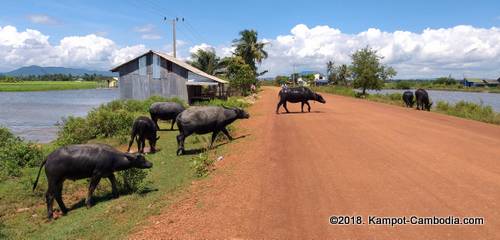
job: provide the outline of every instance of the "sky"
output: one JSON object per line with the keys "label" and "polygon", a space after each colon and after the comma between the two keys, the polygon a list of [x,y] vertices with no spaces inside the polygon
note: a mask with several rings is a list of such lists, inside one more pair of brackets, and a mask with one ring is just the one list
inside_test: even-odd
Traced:
{"label": "sky", "polygon": [[221,0],[203,1],[199,0],[167,1],[156,0],[86,1],[39,1],[19,0],[3,2],[0,11],[0,71],[8,71],[24,66],[33,65],[74,67],[101,70],[106,70],[150,49],[172,53],[172,33],[171,18],[180,17],[177,26],[177,41],[178,57],[187,61],[192,52],[200,48],[214,50],[219,56],[230,56],[232,49],[232,40],[238,37],[238,32],[244,29],[255,29],[259,34],[259,38],[267,43],[266,49],[270,56],[259,66],[259,70],[269,70],[268,77],[306,70],[326,72],[326,61],[332,60],[337,64],[349,64],[351,54],[358,49],[369,46],[377,50],[383,58],[382,62],[395,68],[399,74],[395,78],[430,78],[451,75],[456,78],[469,77],[500,78],[500,1],[442,1],[438,0],[402,1],[313,1],[274,1],[270,0],[236,1]]}

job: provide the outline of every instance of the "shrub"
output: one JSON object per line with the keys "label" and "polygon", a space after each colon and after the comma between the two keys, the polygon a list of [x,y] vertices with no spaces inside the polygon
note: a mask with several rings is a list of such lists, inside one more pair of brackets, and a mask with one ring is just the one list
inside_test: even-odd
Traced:
{"label": "shrub", "polygon": [[197,156],[193,157],[192,165],[195,170],[195,173],[196,177],[201,177],[205,176],[209,173],[212,168],[215,159],[211,159],[206,151],[199,153]]}
{"label": "shrub", "polygon": [[227,100],[215,99],[213,99],[207,102],[201,102],[197,103],[197,105],[212,106],[221,106],[230,107],[247,108],[250,104],[247,102],[241,99],[233,97],[229,97]]}
{"label": "shrub", "polygon": [[92,126],[92,138],[101,137],[109,137],[128,134],[134,120],[134,114],[124,110],[110,111],[103,108],[98,108],[93,110],[88,114],[87,118],[87,122],[88,126]]}
{"label": "shrub", "polygon": [[0,178],[4,178],[10,176],[21,176],[21,168],[26,167],[31,167],[38,166],[42,161],[43,157],[43,153],[41,149],[33,143],[29,142],[23,142],[21,138],[16,137],[5,128],[0,128]]}
{"label": "shrub", "polygon": [[411,83],[407,81],[403,80],[402,81],[398,81],[396,84],[396,88],[399,89],[410,89],[411,87]]}
{"label": "shrub", "polygon": [[94,137],[93,130],[88,123],[87,119],[80,117],[73,117],[71,116],[66,119],[63,119],[63,123],[59,127],[58,137],[56,141],[57,145],[62,146],[72,144],[77,144],[86,142]]}
{"label": "shrub", "polygon": [[143,180],[145,180],[148,174],[148,170],[133,168],[118,172],[117,184],[118,184],[119,191],[128,193],[131,192],[140,192],[145,189],[147,183]]}

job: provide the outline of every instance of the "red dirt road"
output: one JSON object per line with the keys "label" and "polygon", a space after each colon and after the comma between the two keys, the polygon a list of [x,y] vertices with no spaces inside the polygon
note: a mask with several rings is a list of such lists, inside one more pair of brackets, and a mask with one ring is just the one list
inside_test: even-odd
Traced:
{"label": "red dirt road", "polygon": [[[275,115],[278,88],[266,88],[257,102],[250,109],[251,119],[239,121],[239,135],[248,135],[235,141],[230,147],[231,154],[216,164],[217,169],[211,177],[195,183],[180,201],[149,220],[145,226],[138,226],[131,239],[226,239],[231,238],[254,239],[500,239],[500,127],[443,115],[344,97],[323,94],[328,104],[311,104],[313,113]],[[485,225],[435,225],[419,226],[411,225],[389,226],[368,224],[368,216],[382,216],[484,216]],[[367,225],[329,225],[330,215],[362,215]],[[300,111],[300,104],[289,104],[290,111]]]}

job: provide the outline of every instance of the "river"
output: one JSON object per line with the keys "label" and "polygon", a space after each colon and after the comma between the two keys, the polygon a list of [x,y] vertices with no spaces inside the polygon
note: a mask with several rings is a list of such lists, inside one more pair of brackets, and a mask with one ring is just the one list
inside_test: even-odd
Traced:
{"label": "river", "polygon": [[[461,101],[461,100],[474,103],[488,105],[492,107],[495,112],[500,112],[500,94],[496,93],[471,92],[448,91],[432,90],[427,90],[428,94],[432,101],[436,102],[441,101],[445,101],[451,103],[455,103]],[[370,90],[368,93],[379,93],[383,94],[388,93],[402,93],[407,90],[384,89],[379,91]],[[414,92],[416,90],[410,90]]]}
{"label": "river", "polygon": [[62,118],[70,116],[85,116],[89,110],[102,104],[119,98],[119,89],[91,89],[89,90],[42,91],[38,92],[0,92],[0,125],[8,128],[16,135],[28,140],[43,143],[49,142],[55,139],[58,129],[57,124],[61,122]]}

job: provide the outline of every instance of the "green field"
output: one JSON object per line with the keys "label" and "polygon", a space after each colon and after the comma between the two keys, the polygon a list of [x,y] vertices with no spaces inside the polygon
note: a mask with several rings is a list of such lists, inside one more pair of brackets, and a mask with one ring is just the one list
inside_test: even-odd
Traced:
{"label": "green field", "polygon": [[0,91],[16,92],[21,91],[42,91],[61,90],[65,90],[88,89],[94,89],[98,87],[102,83],[94,82],[70,81],[24,81],[20,82],[0,82]]}
{"label": "green field", "polygon": [[[224,146],[205,152],[195,152],[188,155],[176,156],[176,137],[177,131],[160,131],[161,138],[158,143],[159,153],[145,155],[155,165],[149,171],[143,193],[123,194],[117,199],[111,198],[111,188],[108,179],[102,179],[94,196],[96,205],[88,210],[83,203],[87,189],[87,180],[72,181],[68,180],[64,184],[63,199],[68,207],[72,206],[76,208],[60,218],[51,222],[46,221],[46,211],[44,193],[47,187],[45,176],[43,171],[35,193],[31,191],[32,181],[36,178],[37,168],[29,168],[24,170],[23,178],[14,178],[0,184],[0,238],[19,239],[122,239],[133,230],[134,226],[146,220],[148,216],[159,214],[161,209],[174,201],[177,193],[201,175],[198,167],[200,161],[210,161],[224,153]],[[208,145],[209,136],[191,136],[186,141],[186,149],[202,149]],[[119,146],[118,141],[111,139],[101,139],[92,141]],[[171,126],[167,123],[160,126],[164,129]],[[58,208],[56,202],[53,207]]]}

